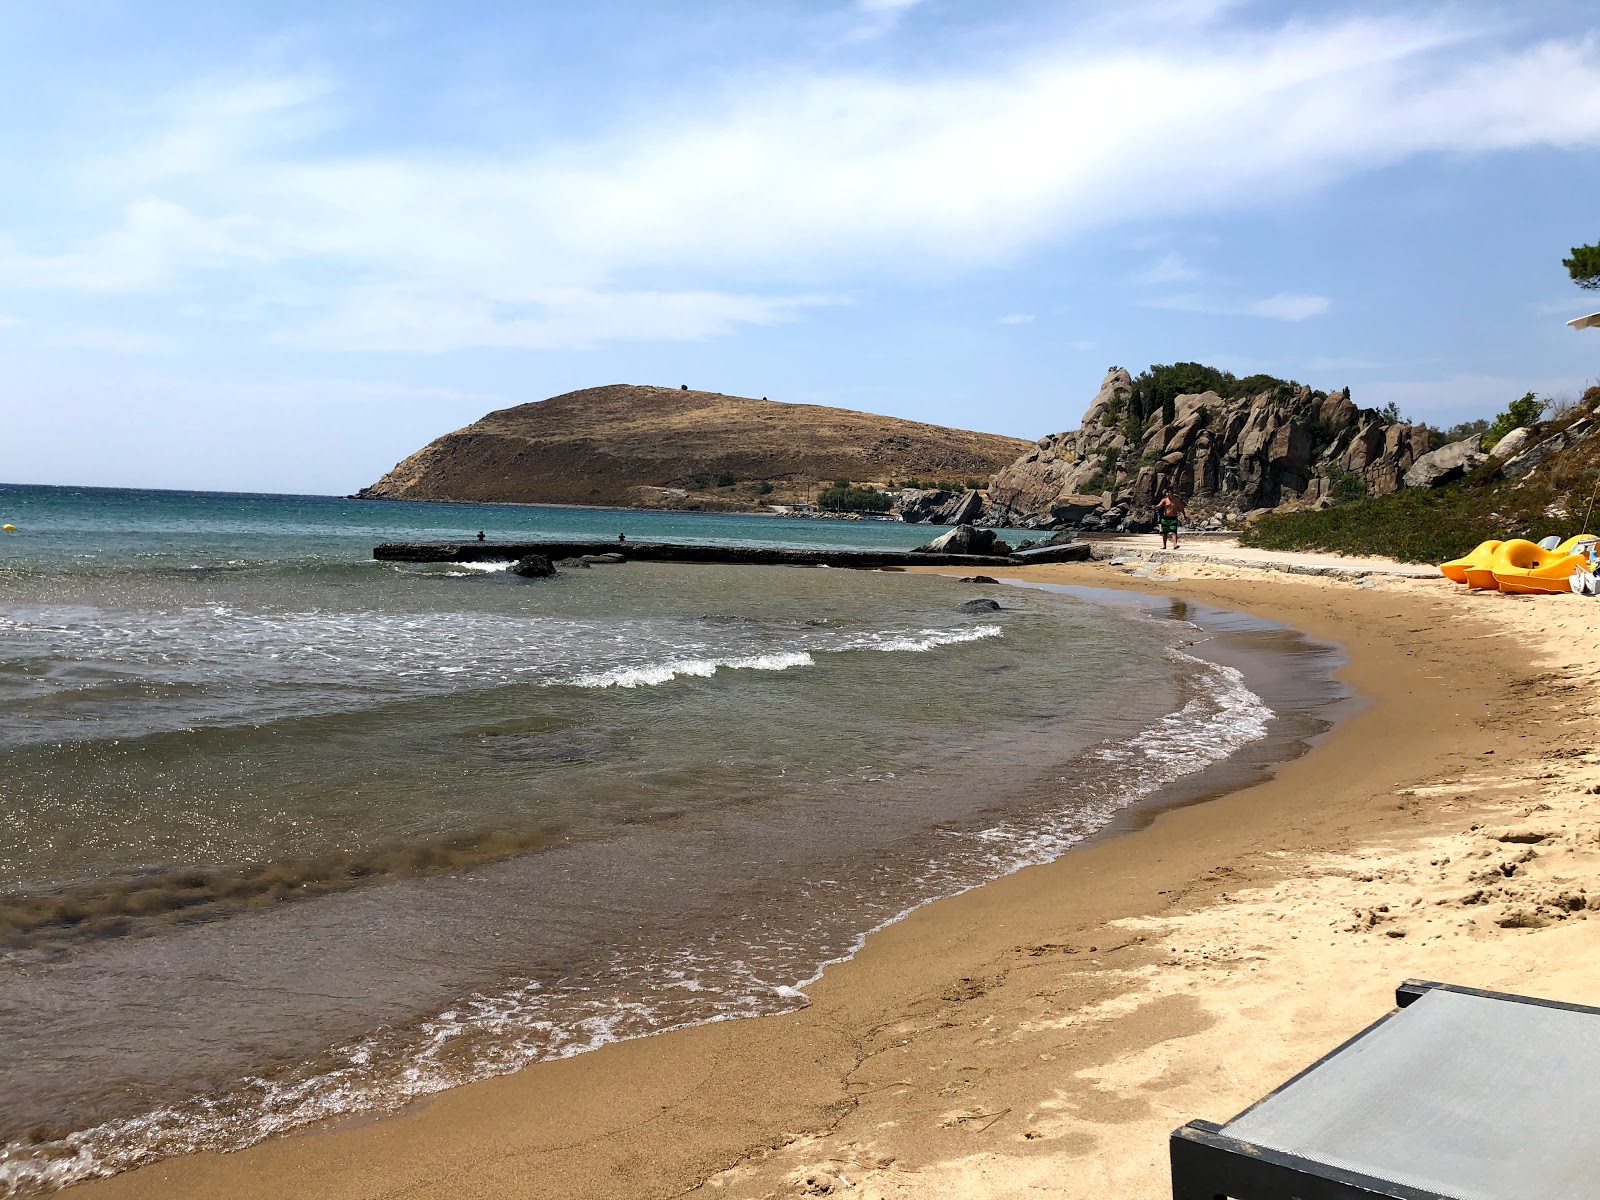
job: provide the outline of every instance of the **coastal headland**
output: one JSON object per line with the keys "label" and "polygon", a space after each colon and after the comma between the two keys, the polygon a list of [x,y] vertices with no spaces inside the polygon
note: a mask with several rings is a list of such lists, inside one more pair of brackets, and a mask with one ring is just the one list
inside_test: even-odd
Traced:
{"label": "coastal headland", "polygon": [[1167,1131],[1193,1117],[1225,1119],[1386,1010],[1399,980],[1424,977],[1594,1004],[1600,997],[1600,889],[1592,883],[1600,849],[1594,688],[1600,669],[1600,611],[1582,598],[1467,594],[1441,579],[1301,577],[1209,563],[1173,563],[1143,579],[1104,563],[1005,568],[1002,579],[1129,589],[1255,613],[1340,645],[1349,662],[1340,675],[1365,703],[1304,754],[1259,783],[1194,803],[1136,813],[1107,835],[1062,857],[923,908],[877,933],[807,990],[811,1005],[788,1015],[707,1025],[608,1047],[446,1093],[393,1118],[346,1122],[228,1154],[176,1158],[73,1190],[88,1197],[674,1197],[1165,1197]]}
{"label": "coastal headland", "polygon": [[769,505],[815,500],[818,487],[837,479],[887,481],[926,478],[980,486],[997,470],[1033,448],[1027,440],[812,404],[797,404],[690,389],[617,384],[586,389],[489,413],[475,423],[435,439],[358,494],[367,498],[627,506],[708,511],[765,511]]}

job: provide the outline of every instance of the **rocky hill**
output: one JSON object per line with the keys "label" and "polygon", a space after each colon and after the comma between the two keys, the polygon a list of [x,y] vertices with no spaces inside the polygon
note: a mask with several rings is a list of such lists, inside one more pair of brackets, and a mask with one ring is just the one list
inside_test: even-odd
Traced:
{"label": "rocky hill", "polygon": [[[1430,450],[1427,427],[1387,419],[1375,410],[1356,408],[1347,390],[1330,394],[1263,376],[1242,380],[1195,364],[1178,364],[1135,376],[1115,367],[1105,377],[1078,430],[1048,436],[996,475],[989,490],[984,523],[1032,528],[1075,528],[1136,531],[1151,528],[1155,500],[1171,485],[1187,500],[1192,521],[1236,526],[1252,512],[1296,502],[1309,506],[1390,493],[1404,486],[1407,471]],[[1190,378],[1215,386],[1173,395],[1173,381]]]}
{"label": "rocky hill", "polygon": [[955,429],[848,410],[653,386],[613,385],[577,391],[491,413],[475,423],[430,442],[358,495],[394,499],[576,504],[740,510],[803,497],[820,481],[884,482],[909,478],[985,479],[1031,446],[1021,439]]}

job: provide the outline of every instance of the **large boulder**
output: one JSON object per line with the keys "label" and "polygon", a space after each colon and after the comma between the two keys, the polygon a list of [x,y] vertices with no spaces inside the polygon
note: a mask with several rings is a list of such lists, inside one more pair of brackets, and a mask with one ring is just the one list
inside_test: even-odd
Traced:
{"label": "large boulder", "polygon": [[954,528],[925,544],[915,548],[914,553],[983,555],[988,556],[1004,556],[1011,553],[1011,547],[997,536],[992,530],[978,528],[970,524],[963,524]]}
{"label": "large boulder", "polygon": [[1479,438],[1472,437],[1439,448],[1418,458],[1402,477],[1406,488],[1439,487],[1460,479],[1486,461],[1488,457],[1479,447]]}
{"label": "large boulder", "polygon": [[557,570],[549,557],[534,554],[526,556],[513,563],[508,569],[510,573],[526,578],[547,578],[556,576]]}
{"label": "large boulder", "polygon": [[1534,430],[1526,426],[1513,429],[1495,442],[1489,450],[1489,454],[1503,462],[1517,455],[1535,436]]}
{"label": "large boulder", "polygon": [[1069,494],[1055,498],[1050,507],[1050,516],[1054,521],[1069,525],[1076,525],[1091,513],[1105,506],[1103,495],[1085,494]]}
{"label": "large boulder", "polygon": [[1090,543],[1084,542],[1072,542],[1064,544],[1046,544],[1013,552],[1013,557],[1028,563],[1087,562],[1092,556]]}

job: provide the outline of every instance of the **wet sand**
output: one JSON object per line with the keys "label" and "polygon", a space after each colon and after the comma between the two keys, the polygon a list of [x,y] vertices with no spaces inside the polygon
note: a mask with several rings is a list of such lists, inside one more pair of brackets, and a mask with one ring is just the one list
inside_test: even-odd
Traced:
{"label": "wet sand", "polygon": [[1600,904],[1600,828],[1585,790],[1600,781],[1588,695],[1600,656],[1600,608],[1579,598],[1468,597],[1444,581],[1385,581],[1369,587],[1203,566],[1172,567],[1176,580],[1135,579],[1094,564],[1005,571],[1027,579],[1166,592],[1283,621],[1342,646],[1350,659],[1343,676],[1368,703],[1304,755],[1259,785],[1163,812],[1141,827],[923,909],[879,933],[810,988],[811,1006],[789,1015],[703,1026],[622,1044],[455,1090],[402,1115],[267,1141],[240,1153],[175,1159],[72,1190],[89,1197],[675,1196],[695,1189],[717,1196],[1165,1196],[1165,1133],[1193,1116],[1223,1120],[1387,1009],[1397,982],[1412,975],[1593,1003],[1600,999],[1600,923],[1588,920],[1586,877]]}

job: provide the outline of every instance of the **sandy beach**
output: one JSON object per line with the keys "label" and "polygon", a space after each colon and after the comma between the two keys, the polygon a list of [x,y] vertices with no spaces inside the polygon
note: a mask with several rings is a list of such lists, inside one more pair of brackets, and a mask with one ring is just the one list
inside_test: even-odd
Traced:
{"label": "sandy beach", "polygon": [[1592,754],[1600,608],[1581,598],[1469,594],[1442,579],[1304,577],[1208,563],[1167,562],[1153,578],[1102,564],[1026,568],[1007,577],[1168,593],[1280,620],[1345,648],[1345,679],[1367,702],[1311,750],[1260,785],[1162,813],[1138,828],[928,907],[873,936],[855,958],[830,968],[796,1014],[703,1026],[606,1048],[449,1092],[402,1114],[270,1140],[235,1154],[177,1158],[71,1190],[86,1197],[669,1197],[688,1193],[732,1197],[1165,1197],[1167,1132],[1195,1116],[1222,1121],[1390,1008],[1396,983],[1418,977],[1600,1004],[1600,885],[1600,827],[1589,793],[1600,790],[1600,757]]}

